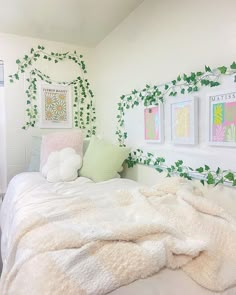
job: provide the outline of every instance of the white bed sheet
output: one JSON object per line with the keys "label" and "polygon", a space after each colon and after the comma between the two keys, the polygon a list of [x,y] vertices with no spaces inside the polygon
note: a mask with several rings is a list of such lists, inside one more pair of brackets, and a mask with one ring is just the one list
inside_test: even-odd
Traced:
{"label": "white bed sheet", "polygon": [[[48,183],[38,172],[30,173],[22,173],[14,178],[9,188],[1,209],[1,217],[2,239],[1,244],[3,263],[4,263],[13,237],[15,234],[16,225],[21,222],[21,220],[31,209],[36,204],[30,204],[25,198],[24,192],[34,190],[35,203],[44,203],[47,207],[47,194],[50,192],[58,195],[58,198],[86,197],[91,198],[95,198],[99,195],[122,189],[132,189],[141,185],[129,179],[113,179],[105,182],[95,183],[86,178],[80,177],[75,181],[67,183]],[[152,277],[134,282],[128,286],[124,286],[110,293],[112,295],[129,295],[133,294],[138,295],[174,295],[178,294],[185,295],[214,295],[212,294],[232,295],[236,295],[236,287],[221,293],[217,293],[204,289],[198,285],[186,275],[183,271],[179,270],[175,271],[165,269]]]}

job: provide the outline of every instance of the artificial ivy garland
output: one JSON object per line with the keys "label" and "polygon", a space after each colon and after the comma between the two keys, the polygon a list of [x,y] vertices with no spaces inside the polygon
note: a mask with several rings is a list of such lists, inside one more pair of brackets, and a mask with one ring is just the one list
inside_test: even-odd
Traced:
{"label": "artificial ivy garland", "polygon": [[[28,119],[22,128],[26,129],[30,127],[34,127],[38,119],[37,92],[37,81],[40,80],[50,84],[58,84],[71,86],[73,90],[73,107],[74,127],[78,127],[85,130],[86,137],[90,137],[91,135],[96,133],[96,127],[95,123],[96,119],[95,107],[93,103],[93,99],[94,95],[90,87],[88,79],[84,78],[85,74],[87,73],[85,63],[82,55],[78,55],[76,51],[72,52],[60,53],[51,52],[49,53],[45,51],[45,47],[39,45],[37,49],[31,48],[29,55],[25,55],[22,60],[17,59],[16,62],[18,69],[16,73],[12,75],[8,75],[11,83],[19,79],[20,75],[24,73],[28,70],[29,77],[25,80],[29,83],[26,91],[27,99],[27,105],[26,112]],[[57,63],[66,60],[70,60],[78,66],[82,73],[83,74],[68,82],[60,82],[52,80],[49,76],[41,72],[39,69],[33,68],[33,63],[37,61],[40,57],[50,62]]]}
{"label": "artificial ivy garland", "polygon": [[[139,91],[135,89],[129,94],[121,96],[117,106],[118,106],[117,121],[117,128],[116,133],[120,146],[125,146],[125,140],[128,135],[124,127],[124,116],[126,110],[134,108],[142,103],[146,106],[157,105],[164,102],[167,97],[174,97],[181,94],[188,94],[197,92],[202,87],[208,86],[209,87],[215,87],[220,85],[219,79],[221,75],[230,76],[234,75],[234,82],[236,82],[236,63],[234,62],[228,67],[222,66],[212,70],[209,66],[205,66],[205,71],[193,72],[189,75],[185,74],[179,75],[173,81],[160,85],[146,85],[146,87]],[[162,157],[157,157],[151,153],[138,149],[131,152],[127,160],[128,167],[132,167],[137,164],[142,164],[155,167],[154,168],[159,172],[167,171],[167,176],[177,175],[191,180],[194,174],[201,174],[201,183],[213,184],[216,185],[220,183],[229,183],[233,186],[236,186],[236,173],[229,170],[223,170],[219,168],[214,172],[208,165],[194,169],[190,167],[184,166],[182,159],[169,166],[165,166],[165,159]]]}

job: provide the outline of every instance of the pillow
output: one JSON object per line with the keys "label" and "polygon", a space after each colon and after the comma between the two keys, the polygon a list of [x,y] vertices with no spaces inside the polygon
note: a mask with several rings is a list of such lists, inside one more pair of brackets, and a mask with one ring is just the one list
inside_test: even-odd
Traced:
{"label": "pillow", "polygon": [[28,172],[37,172],[41,169],[39,169],[40,165],[40,160],[41,142],[42,140],[40,136],[32,136],[32,142],[31,155],[30,162],[28,168]]}
{"label": "pillow", "polygon": [[75,150],[71,148],[66,148],[59,151],[51,152],[49,156],[45,165],[43,166],[42,171],[43,176],[45,176],[49,182],[60,182],[71,181],[75,180],[78,176],[78,170],[81,168],[82,164],[82,158],[80,155],[76,154]]}
{"label": "pillow", "polygon": [[83,164],[82,168],[79,172],[80,177],[81,176],[87,177],[96,182],[103,181],[116,177],[117,173],[125,159],[127,158],[130,151],[130,149],[128,148],[116,146],[94,136],[91,138],[90,143],[86,152],[83,159]]}
{"label": "pillow", "polygon": [[51,133],[47,135],[42,136],[41,152],[40,161],[40,171],[42,171],[42,167],[46,164],[49,154],[54,151],[58,151],[64,148],[68,147],[73,148],[82,158],[83,154],[83,134],[81,130],[77,130],[75,131],[71,131],[59,132]]}

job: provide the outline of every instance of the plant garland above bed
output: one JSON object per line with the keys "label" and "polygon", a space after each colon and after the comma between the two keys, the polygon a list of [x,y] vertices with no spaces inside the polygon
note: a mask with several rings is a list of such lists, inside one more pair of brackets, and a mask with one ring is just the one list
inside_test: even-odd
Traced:
{"label": "plant garland above bed", "polygon": [[[209,66],[205,66],[205,71],[191,72],[189,75],[183,74],[178,75],[177,78],[167,83],[159,85],[146,85],[143,89],[139,90],[134,89],[131,93],[120,96],[120,100],[117,105],[117,126],[116,135],[120,146],[125,146],[125,140],[127,139],[128,135],[124,128],[125,122],[124,118],[126,110],[132,109],[143,103],[144,106],[157,105],[164,102],[167,97],[174,97],[181,94],[190,94],[199,91],[201,87],[215,87],[220,85],[219,77],[223,76],[234,76],[234,82],[236,82],[236,62],[234,61],[229,67],[221,66],[212,70]],[[184,166],[182,160],[177,161],[169,166],[165,165],[166,160],[162,157],[158,157],[153,154],[140,149],[136,149],[130,153],[128,159],[126,160],[128,167],[132,167],[138,164],[142,164],[154,167],[159,172],[167,171],[167,176],[178,175],[188,179],[199,178],[202,184],[214,184],[214,185],[226,183],[236,187],[236,173],[229,170],[223,170],[219,168],[215,171],[211,169],[208,165],[194,169],[190,167]]]}
{"label": "plant garland above bed", "polygon": [[[73,89],[73,107],[74,127],[78,127],[85,130],[86,137],[90,137],[91,135],[96,133],[96,128],[95,124],[96,118],[95,107],[93,101],[94,96],[87,78],[83,77],[87,74],[85,63],[82,55],[78,55],[76,51],[72,52],[60,53],[51,52],[49,53],[45,51],[45,47],[39,45],[37,49],[31,48],[29,55],[25,55],[21,60],[17,58],[16,62],[18,69],[16,73],[8,76],[11,83],[19,79],[21,74],[27,73],[29,77],[26,80],[28,84],[26,91],[27,100],[26,103],[27,104],[26,113],[28,118],[25,124],[22,128],[26,129],[30,127],[35,127],[35,125],[38,120],[37,90],[37,81],[43,81],[50,84],[54,83],[64,85],[70,85]],[[70,60],[76,64],[81,72],[81,75],[77,76],[71,81],[67,82],[59,81],[55,81],[38,69],[33,67],[33,63],[39,60],[41,58],[49,62],[59,63],[66,60]]]}

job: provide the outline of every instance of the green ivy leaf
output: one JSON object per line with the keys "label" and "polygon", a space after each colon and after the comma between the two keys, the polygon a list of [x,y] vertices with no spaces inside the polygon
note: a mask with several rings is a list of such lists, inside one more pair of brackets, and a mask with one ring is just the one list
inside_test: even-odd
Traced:
{"label": "green ivy leaf", "polygon": [[204,165],[206,171],[209,171],[210,169],[211,168],[207,165]]}
{"label": "green ivy leaf", "polygon": [[196,169],[197,172],[202,173],[203,173],[204,170],[203,167],[200,167]]}
{"label": "green ivy leaf", "polygon": [[226,179],[230,181],[234,181],[234,174],[231,172],[230,172],[226,174],[225,177]]}
{"label": "green ivy leaf", "polygon": [[231,69],[235,70],[236,69],[236,65],[235,60],[230,66]]}
{"label": "green ivy leaf", "polygon": [[223,66],[219,67],[218,66],[218,70],[219,70],[221,74],[225,74],[227,70],[227,67]]}
{"label": "green ivy leaf", "polygon": [[204,185],[205,185],[205,181],[204,180],[200,180],[201,184]]}
{"label": "green ivy leaf", "polygon": [[181,94],[185,94],[185,89],[183,87],[181,90]]}
{"label": "green ivy leaf", "polygon": [[211,72],[211,68],[209,66],[205,66],[205,71],[207,72]]}

